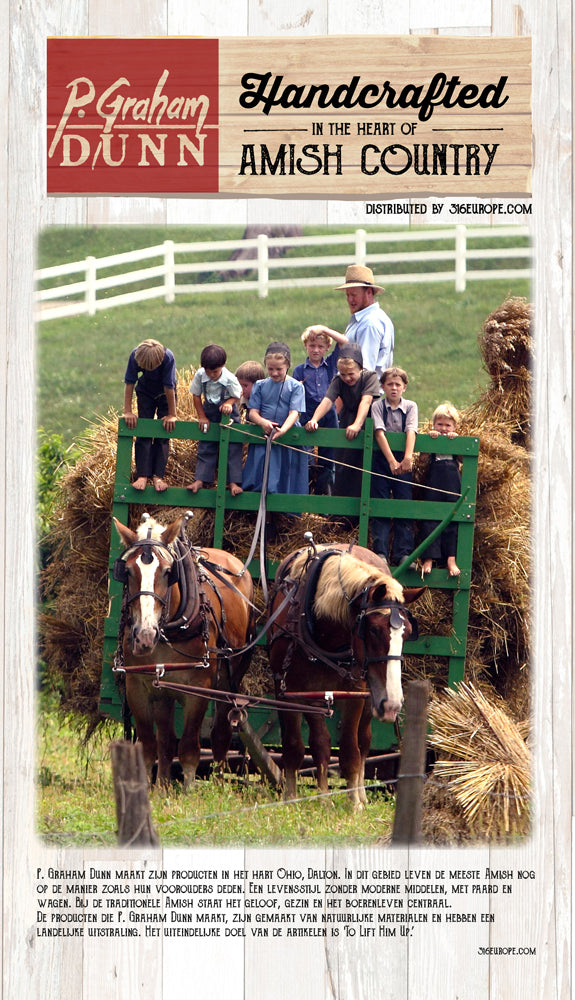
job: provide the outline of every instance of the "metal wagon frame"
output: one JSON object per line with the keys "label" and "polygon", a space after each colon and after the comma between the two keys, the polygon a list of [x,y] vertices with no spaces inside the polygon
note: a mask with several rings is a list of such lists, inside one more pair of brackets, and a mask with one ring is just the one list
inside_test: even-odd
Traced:
{"label": "metal wagon frame", "polygon": [[[133,438],[144,437],[216,441],[219,446],[218,468],[226,469],[230,442],[239,442],[265,440],[261,429],[252,425],[212,424],[205,435],[196,421],[178,421],[172,434],[165,432],[160,421],[139,419],[135,429],[129,429],[120,418],[112,513],[124,524],[128,523],[130,504],[205,509],[214,509],[213,547],[223,548],[224,516],[229,511],[257,511],[260,501],[259,492],[245,492],[233,498],[226,488],[225,476],[220,476],[215,489],[201,489],[196,495],[182,487],[170,487],[159,494],[150,486],[140,492],[130,484]],[[424,581],[430,589],[451,591],[454,599],[450,635],[423,635],[406,646],[406,655],[446,659],[448,664],[448,684],[451,688],[464,678],[470,594],[479,444],[478,437],[436,438],[417,433],[416,450],[421,453],[450,454],[456,450],[462,459],[462,499],[452,518],[458,525],[457,563],[461,571],[459,578],[450,578],[444,569],[433,569]],[[299,448],[321,446],[362,451],[362,483],[360,497],[270,494],[265,499],[269,512],[353,516],[358,518],[357,540],[360,545],[368,546],[369,517],[378,516],[440,521],[453,511],[454,501],[441,503],[423,500],[374,499],[370,495],[372,453],[374,445],[373,422],[369,417],[356,440],[348,441],[342,429],[317,430],[312,437],[302,428],[294,428],[282,437],[284,445]],[[99,709],[119,721],[122,717],[122,702],[112,669],[118,639],[122,586],[112,575],[113,562],[121,552],[121,542],[112,531],[109,564],[109,612],[104,624],[104,645]],[[250,720],[259,739],[267,747],[281,746],[277,710],[260,706],[250,708]],[[398,742],[394,725],[373,720],[372,753],[376,755],[390,750]],[[405,585],[422,585],[417,572],[403,568],[394,571]],[[334,748],[338,746],[338,715],[337,711],[327,722]],[[406,438],[403,433],[388,433],[388,439],[393,450],[400,450]],[[262,570],[254,558],[248,568],[256,580]],[[277,566],[270,559],[266,563],[267,578],[272,580]],[[207,740],[211,718],[211,705],[205,719]],[[293,544],[303,543],[303,536]]]}

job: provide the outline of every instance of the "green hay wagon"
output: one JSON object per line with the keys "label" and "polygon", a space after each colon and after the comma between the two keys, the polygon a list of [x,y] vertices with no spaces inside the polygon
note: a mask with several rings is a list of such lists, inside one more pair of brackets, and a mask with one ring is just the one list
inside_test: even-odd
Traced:
{"label": "green hay wagon", "polygon": [[[361,497],[267,494],[266,503],[268,511],[355,517],[359,519],[354,535],[360,545],[368,546],[369,518],[373,515],[442,521],[450,514],[458,525],[457,562],[462,574],[450,579],[444,569],[433,569],[425,581],[430,588],[452,592],[452,624],[448,635],[421,634],[417,640],[406,644],[405,653],[411,657],[429,657],[448,661],[448,686],[453,686],[464,677],[471,577],[479,439],[475,437],[457,437],[456,449],[462,460],[462,500],[456,505],[451,500],[444,503],[416,500],[405,501],[373,499],[370,495],[370,473],[374,443],[372,420],[368,419],[362,432],[353,442],[347,441],[343,430],[320,430],[314,434],[313,443],[328,447],[363,449]],[[213,547],[223,548],[224,516],[228,511],[249,511],[256,512],[260,501],[260,493],[247,492],[233,498],[225,487],[225,477],[221,477],[215,489],[202,489],[196,495],[184,488],[172,487],[163,493],[156,493],[151,486],[139,492],[130,485],[133,438],[167,436],[159,421],[139,419],[136,430],[130,430],[120,419],[114,492],[113,513],[124,525],[128,523],[130,505],[178,507],[184,509],[209,508],[214,510]],[[113,562],[122,550],[116,533],[112,531],[110,551],[109,614],[105,621],[104,650],[99,706],[104,714],[122,720],[122,701],[112,666],[117,646],[122,590],[122,585],[111,577]],[[279,724],[276,711],[258,705],[249,709],[250,725],[271,754],[281,747]],[[229,442],[245,440],[246,426],[211,424],[207,438],[219,442],[219,469],[226,468]],[[372,752],[374,760],[393,751],[397,746],[398,735],[394,725],[373,721]],[[425,434],[417,434],[416,450],[422,453],[453,453],[454,441],[445,437],[433,438]],[[206,439],[196,422],[179,422],[170,437],[191,440]],[[298,448],[310,447],[310,437],[303,428],[294,428],[281,439],[286,445]],[[418,573],[403,567],[392,572],[406,585],[422,585]],[[328,721],[334,749],[338,746],[338,711]],[[389,433],[388,437],[393,450],[401,449],[405,435]],[[293,537],[293,549],[304,545],[303,528],[299,533],[296,526]],[[254,559],[248,568],[256,580],[260,573],[260,562]],[[209,746],[211,705],[206,716],[205,744]],[[276,565],[268,560],[266,572],[268,580],[273,580]],[[260,429],[249,425],[250,440],[261,435]]]}

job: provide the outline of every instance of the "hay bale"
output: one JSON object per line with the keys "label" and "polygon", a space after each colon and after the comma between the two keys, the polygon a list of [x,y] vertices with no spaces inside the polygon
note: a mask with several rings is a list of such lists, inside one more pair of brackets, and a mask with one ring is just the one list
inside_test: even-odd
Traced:
{"label": "hay bale", "polygon": [[486,425],[497,426],[505,432],[511,442],[527,448],[530,444],[530,406],[532,374],[532,341],[531,334],[532,308],[523,297],[508,296],[501,306],[489,315],[483,325],[478,341],[485,368],[490,376],[490,382],[486,390],[466,412],[466,421],[477,427]]}
{"label": "hay bale", "polygon": [[[530,757],[523,730],[510,715],[507,706],[493,694],[469,684],[460,684],[456,690],[448,689],[437,696],[430,706],[431,733],[429,741],[437,756],[432,775],[426,784],[424,830],[426,838],[438,842],[459,842],[481,838],[501,840],[529,833]],[[437,825],[438,802],[444,818],[443,824]]]}

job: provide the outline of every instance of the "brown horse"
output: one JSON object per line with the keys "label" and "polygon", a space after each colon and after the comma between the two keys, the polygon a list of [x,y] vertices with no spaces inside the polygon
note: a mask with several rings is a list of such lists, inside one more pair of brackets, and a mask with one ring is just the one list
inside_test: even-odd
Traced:
{"label": "brown horse", "polygon": [[[386,561],[363,547],[335,544],[301,549],[287,557],[278,568],[269,608],[271,616],[292,588],[293,598],[269,628],[270,663],[278,697],[289,696],[290,691],[369,691],[370,697],[335,700],[341,716],[340,773],[345,778],[353,806],[360,809],[365,802],[364,779],[365,762],[371,741],[371,717],[394,723],[402,704],[401,671],[403,641],[412,634],[415,622],[405,605],[418,598],[425,588],[405,589],[391,575]],[[286,799],[296,795],[296,775],[304,756],[304,745],[301,733],[301,713],[280,712]],[[328,792],[327,776],[331,750],[331,741],[323,716],[304,713],[309,727],[309,744],[316,768],[319,790]]]}
{"label": "brown horse", "polygon": [[[175,670],[166,669],[165,681],[208,689],[237,689],[249,663],[249,655],[242,652],[253,633],[253,585],[250,575],[235,556],[218,549],[192,547],[181,530],[182,517],[165,526],[145,514],[136,532],[113,519],[126,549],[114,566],[114,577],[124,582],[124,600],[120,639],[125,667],[147,664],[181,663],[189,666]],[[137,736],[143,745],[144,757],[149,776],[157,757],[159,784],[168,785],[173,758],[178,755],[183,772],[185,788],[193,784],[200,755],[200,730],[208,705],[208,697],[169,692],[157,687],[155,671],[132,672],[126,669],[126,698],[135,722]],[[224,762],[229,746],[231,732],[225,704],[217,703],[211,738],[214,760]],[[183,730],[178,744],[174,727],[175,700],[183,703]]]}

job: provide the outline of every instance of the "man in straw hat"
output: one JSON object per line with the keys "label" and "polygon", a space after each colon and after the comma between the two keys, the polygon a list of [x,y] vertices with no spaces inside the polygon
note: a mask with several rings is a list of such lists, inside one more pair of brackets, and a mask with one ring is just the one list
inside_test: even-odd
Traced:
{"label": "man in straw hat", "polygon": [[[367,370],[376,371],[379,378],[385,369],[391,366],[393,361],[394,335],[394,327],[392,321],[375,300],[375,296],[384,289],[374,281],[373,272],[369,267],[357,264],[347,266],[344,283],[335,290],[345,290],[347,300],[351,316],[345,331],[345,336],[349,342],[356,343],[361,347],[364,365]],[[343,335],[326,327],[316,326],[315,330],[321,329],[335,340]],[[334,354],[338,352],[337,346]]]}

